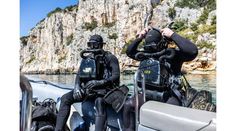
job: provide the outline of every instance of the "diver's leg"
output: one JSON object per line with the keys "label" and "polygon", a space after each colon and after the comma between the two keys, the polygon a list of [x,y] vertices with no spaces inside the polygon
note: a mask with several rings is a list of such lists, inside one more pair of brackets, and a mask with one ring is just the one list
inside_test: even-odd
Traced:
{"label": "diver's leg", "polygon": [[135,111],[134,106],[135,106],[133,96],[133,98],[127,100],[124,105],[123,112],[123,119],[124,127],[124,131],[134,131],[135,127],[134,129],[135,121],[135,116],[134,109]]}
{"label": "diver's leg", "polygon": [[105,131],[106,127],[106,122],[107,124],[106,118],[107,120],[106,110],[105,106],[106,106],[104,101],[103,98],[99,97],[95,100],[95,107],[96,111],[95,118],[95,131]]}
{"label": "diver's leg", "polygon": [[65,94],[61,97],[61,102],[59,110],[57,117],[56,126],[55,131],[64,131],[66,123],[70,113],[71,106],[75,101],[73,97],[73,90]]}
{"label": "diver's leg", "polygon": [[[124,131],[134,131],[135,129],[135,103],[136,105],[135,97],[133,97],[129,99],[125,102],[123,112],[123,119],[124,127]],[[139,101],[138,99],[138,107],[140,110],[141,105],[145,102],[143,100],[143,96],[144,95],[140,94],[138,96]]]}

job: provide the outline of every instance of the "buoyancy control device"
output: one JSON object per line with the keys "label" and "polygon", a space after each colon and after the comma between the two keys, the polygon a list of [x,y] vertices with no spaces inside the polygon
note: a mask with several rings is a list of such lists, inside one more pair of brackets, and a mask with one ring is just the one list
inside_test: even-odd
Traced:
{"label": "buoyancy control device", "polygon": [[[166,90],[166,86],[169,78],[169,73],[167,69],[165,64],[164,63],[160,63],[159,61],[152,58],[148,58],[150,59],[146,59],[140,62],[139,70],[140,70],[144,73],[145,81],[145,85],[147,89],[151,90],[155,90],[162,91]],[[137,79],[139,86],[141,85],[142,77],[141,78],[141,73],[142,72],[138,73],[138,77]]]}
{"label": "buoyancy control device", "polygon": [[85,83],[91,80],[98,80],[102,79],[104,72],[104,62],[103,58],[105,54],[105,52],[100,49],[95,49],[97,50],[83,50],[80,54],[82,58],[81,65],[80,63],[79,73],[80,81]]}

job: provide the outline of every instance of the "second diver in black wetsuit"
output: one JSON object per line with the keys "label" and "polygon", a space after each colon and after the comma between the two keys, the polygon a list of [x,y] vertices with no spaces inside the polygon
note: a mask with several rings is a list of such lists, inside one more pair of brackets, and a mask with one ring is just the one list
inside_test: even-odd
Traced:
{"label": "second diver in black wetsuit", "polygon": [[[86,50],[88,53],[92,52],[91,58],[83,58],[81,63],[80,68],[77,74],[75,84],[74,90],[71,91],[65,94],[61,97],[61,102],[57,119],[55,131],[64,131],[67,119],[68,119],[71,107],[72,104],[76,102],[82,102],[87,98],[92,99],[95,103],[96,112],[95,117],[95,131],[103,131],[106,121],[106,114],[104,100],[101,98],[108,92],[114,88],[115,86],[119,86],[120,78],[120,72],[118,59],[114,55],[107,51],[103,51],[103,38],[99,35],[94,35],[90,37],[88,44],[87,42],[88,49]],[[87,56],[82,55],[82,58]]]}
{"label": "second diver in black wetsuit", "polygon": [[[179,98],[186,93],[179,87],[174,90],[170,89],[171,84],[170,83],[170,78],[173,77],[178,79],[181,74],[181,67],[184,62],[193,60],[198,54],[198,50],[195,44],[188,40],[182,37],[168,28],[165,28],[161,30],[146,28],[139,33],[137,38],[128,46],[126,53],[129,57],[135,60],[141,60],[137,58],[137,54],[153,53],[160,52],[163,50],[168,48],[167,44],[163,41],[163,37],[172,41],[178,46],[174,50],[174,56],[170,58],[165,60],[165,63],[170,66],[166,67],[164,63],[163,68],[161,63],[160,66],[161,66],[160,70],[161,82],[156,84],[149,84],[145,83],[146,87],[146,100],[154,100],[163,102],[175,105],[182,105],[183,103]],[[123,112],[124,126],[124,131],[135,131],[135,117],[134,113],[135,107],[135,101],[134,96],[126,101]],[[140,51],[137,49],[139,45],[144,38],[145,40],[144,51]],[[142,95],[140,93],[139,98],[139,103],[138,107],[140,107],[143,103],[142,99]],[[160,60],[158,56],[153,58],[155,62],[155,60]],[[162,63],[161,61],[158,62]],[[153,69],[156,70],[158,69]]]}

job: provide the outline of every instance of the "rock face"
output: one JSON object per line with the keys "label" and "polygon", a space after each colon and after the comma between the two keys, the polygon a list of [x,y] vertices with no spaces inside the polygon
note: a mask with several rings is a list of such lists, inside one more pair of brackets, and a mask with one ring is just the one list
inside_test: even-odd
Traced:
{"label": "rock face", "polygon": [[[172,20],[167,12],[174,4],[177,0],[164,0],[161,6],[152,6],[149,0],[146,1],[142,0],[101,0],[97,1],[93,0],[81,0],[78,5],[61,10],[55,11],[49,15],[45,19],[41,21],[30,31],[28,36],[21,38],[20,61],[21,71],[27,73],[56,73],[77,72],[81,58],[80,55],[80,51],[86,48],[87,41],[91,35],[96,34],[101,35],[106,43],[105,50],[108,50],[117,56],[122,70],[129,68],[127,65],[137,65],[139,63],[130,59],[124,54],[124,49],[128,42],[135,37],[137,32],[144,28],[144,22],[148,13],[152,12],[151,25],[158,27],[163,27]],[[190,23],[197,20],[197,18],[202,14],[202,9],[176,8],[176,15],[175,19],[186,19]],[[203,37],[198,39],[205,39],[204,35]],[[214,13],[210,16],[214,15]]]}
{"label": "rock face", "polygon": [[[188,21],[188,23],[191,23],[197,20],[201,14],[202,10],[201,8],[197,9],[192,9],[185,7],[187,8],[180,8],[175,6],[176,0],[164,0],[161,5],[162,6],[155,6],[157,7],[153,9],[154,14],[152,20],[152,25],[155,27],[163,27],[165,26],[172,21],[181,20],[179,19]],[[169,11],[172,7],[175,11],[175,15],[174,18],[171,18],[169,14]]]}
{"label": "rock face", "polygon": [[73,47],[69,46],[68,42],[71,37],[73,38],[75,30],[76,22],[76,17],[77,13],[76,9],[72,11],[67,11],[57,12],[46,18],[35,26],[29,33],[29,36],[25,39],[28,39],[21,44],[20,56],[21,66],[22,73],[23,72],[38,73],[47,71],[52,72],[56,72],[59,70],[67,69],[73,67],[77,59],[73,60],[72,61],[71,57],[77,54],[72,54]]}

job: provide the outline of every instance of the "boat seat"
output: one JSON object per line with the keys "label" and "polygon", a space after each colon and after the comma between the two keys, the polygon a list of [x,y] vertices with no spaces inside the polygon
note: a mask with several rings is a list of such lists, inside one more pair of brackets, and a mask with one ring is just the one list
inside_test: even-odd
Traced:
{"label": "boat seat", "polygon": [[195,131],[201,129],[201,131],[214,131],[216,130],[215,117],[216,119],[216,114],[217,113],[200,110],[189,108],[178,106],[168,104],[154,101],[149,101],[142,105],[142,106],[140,110],[140,122],[139,129],[145,129],[150,130],[150,129],[154,130],[169,131]]}

